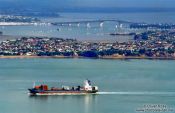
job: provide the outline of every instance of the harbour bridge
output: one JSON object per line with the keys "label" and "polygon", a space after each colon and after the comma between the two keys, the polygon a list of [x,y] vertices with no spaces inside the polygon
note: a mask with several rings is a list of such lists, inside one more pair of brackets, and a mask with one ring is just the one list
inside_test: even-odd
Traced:
{"label": "harbour bridge", "polygon": [[94,24],[97,24],[101,27],[103,27],[104,22],[114,22],[116,25],[116,27],[121,27],[126,24],[129,25],[135,23],[133,22],[125,21],[121,20],[111,19],[107,19],[101,20],[102,19],[98,20],[92,20],[78,21],[63,22],[57,22],[51,23],[52,25],[61,26],[75,26],[79,27],[80,25],[84,25],[88,27],[90,27]]}

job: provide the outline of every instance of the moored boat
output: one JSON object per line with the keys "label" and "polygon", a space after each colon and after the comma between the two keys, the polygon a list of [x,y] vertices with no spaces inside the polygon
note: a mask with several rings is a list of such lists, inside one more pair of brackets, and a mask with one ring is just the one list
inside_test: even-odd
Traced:
{"label": "moored boat", "polygon": [[92,94],[96,94],[98,92],[98,88],[97,86],[93,86],[92,87],[91,82],[90,80],[86,80],[85,79],[84,84],[83,86],[72,87],[64,86],[60,88],[54,87],[49,88],[48,85],[42,84],[43,85],[35,86],[34,84],[33,88],[27,89],[29,90],[29,94],[32,95],[77,95]]}

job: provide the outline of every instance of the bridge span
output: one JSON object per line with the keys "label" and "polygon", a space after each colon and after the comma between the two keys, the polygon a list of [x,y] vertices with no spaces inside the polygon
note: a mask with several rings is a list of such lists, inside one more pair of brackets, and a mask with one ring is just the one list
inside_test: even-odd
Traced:
{"label": "bridge span", "polygon": [[125,21],[121,20],[111,19],[103,19],[105,20],[99,19],[101,20],[91,20],[77,21],[62,22],[57,22],[51,23],[52,25],[61,26],[71,26],[75,25],[79,27],[81,25],[79,24],[84,24],[88,27],[90,27],[90,24],[94,24],[95,23],[100,24],[98,25],[102,27],[104,22],[116,22],[116,25],[117,23],[120,27],[122,24],[133,24],[134,22]]}

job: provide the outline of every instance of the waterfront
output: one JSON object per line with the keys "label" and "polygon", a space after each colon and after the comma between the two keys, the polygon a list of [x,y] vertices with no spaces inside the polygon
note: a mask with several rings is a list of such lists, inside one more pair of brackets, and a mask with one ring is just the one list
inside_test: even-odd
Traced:
{"label": "waterfront", "polygon": [[118,42],[112,43],[96,42],[87,42],[85,41],[83,42],[72,39],[52,38],[44,37],[46,38],[36,37],[24,37],[14,40],[7,40],[0,43],[0,53],[1,57],[0,58],[17,57],[25,57],[25,55],[28,59],[30,55],[32,57],[46,56],[62,58],[64,57],[75,58],[87,57],[90,58],[117,58],[115,59],[122,58],[138,58],[142,59],[146,58],[157,59],[161,58],[162,59],[174,59],[175,57],[174,49],[175,47],[174,36],[175,38],[175,33],[171,31],[150,31],[135,35],[133,41],[120,43]]}
{"label": "waterfront", "polygon": [[[175,86],[174,68],[175,62],[171,60],[109,60],[87,59],[44,59],[46,58],[41,59],[37,58],[29,59],[0,59],[0,86],[1,84],[0,93],[1,98],[0,101],[0,106],[1,112],[6,113],[38,113],[59,112],[70,113],[70,112],[93,113],[107,113],[105,112],[114,113],[139,113],[135,110],[141,107],[146,104],[163,104],[170,108],[175,108],[175,88],[172,86]],[[77,96],[73,96],[29,97],[27,94],[27,89],[31,87],[34,81],[39,81],[36,83],[46,83],[50,86],[57,85],[59,86],[63,84],[74,85],[81,84],[84,79],[89,78],[94,83],[99,86],[101,94],[97,95]]]}

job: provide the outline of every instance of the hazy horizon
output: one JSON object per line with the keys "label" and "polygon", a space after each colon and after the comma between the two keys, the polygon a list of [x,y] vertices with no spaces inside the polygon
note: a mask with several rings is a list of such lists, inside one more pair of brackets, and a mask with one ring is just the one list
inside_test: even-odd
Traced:
{"label": "hazy horizon", "polygon": [[36,10],[55,11],[78,11],[82,9],[87,12],[88,11],[92,12],[99,11],[99,12],[101,11],[110,10],[107,12],[118,10],[122,10],[122,11],[128,8],[129,8],[130,11],[132,8],[136,8],[132,10],[143,9],[151,10],[154,9],[159,9],[155,11],[161,11],[175,9],[175,5],[174,7],[175,1],[173,0],[44,0],[40,1],[32,0],[0,0],[0,7],[1,11],[6,10],[14,10],[12,9],[21,10]]}

